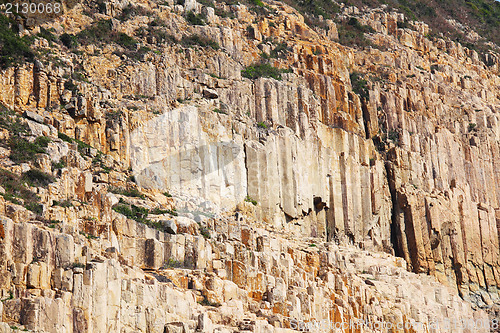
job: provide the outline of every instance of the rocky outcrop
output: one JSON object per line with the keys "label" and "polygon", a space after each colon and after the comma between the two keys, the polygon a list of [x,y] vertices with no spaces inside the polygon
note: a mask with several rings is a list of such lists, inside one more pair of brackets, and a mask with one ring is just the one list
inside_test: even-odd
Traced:
{"label": "rocky outcrop", "polygon": [[222,219],[210,223],[212,239],[186,234],[172,235],[161,233],[134,221],[117,216],[113,223],[113,231],[101,234],[99,239],[89,240],[79,234],[50,231],[29,223],[16,223],[3,217],[1,288],[7,290],[14,286],[12,297],[4,297],[2,304],[3,321],[19,323],[29,330],[44,332],[99,332],[103,331],[146,332],[160,332],[180,326],[186,331],[220,332],[248,325],[250,330],[256,332],[283,332],[309,325],[359,325],[369,331],[369,325],[404,325],[420,329],[419,325],[445,325],[440,313],[452,322],[465,319],[488,323],[487,313],[474,311],[450,289],[445,288],[434,278],[407,272],[405,260],[385,254],[374,254],[350,248],[288,240],[245,223]]}

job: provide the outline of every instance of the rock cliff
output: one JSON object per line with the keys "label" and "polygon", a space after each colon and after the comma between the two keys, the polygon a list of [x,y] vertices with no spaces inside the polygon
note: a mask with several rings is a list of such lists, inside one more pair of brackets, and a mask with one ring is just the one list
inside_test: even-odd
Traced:
{"label": "rock cliff", "polygon": [[[500,58],[494,50],[484,56],[452,40],[429,36],[429,27],[383,7],[371,9],[341,6],[338,23],[326,19],[314,25],[295,9],[281,2],[233,4],[188,0],[180,4],[169,1],[106,1],[78,3],[61,16],[23,33],[32,36],[38,59],[0,72],[0,194],[0,333],[23,329],[35,332],[283,332],[299,331],[404,332],[496,332],[500,303]],[[344,26],[359,28],[368,46],[339,44]],[[465,320],[470,326],[445,326]]]}

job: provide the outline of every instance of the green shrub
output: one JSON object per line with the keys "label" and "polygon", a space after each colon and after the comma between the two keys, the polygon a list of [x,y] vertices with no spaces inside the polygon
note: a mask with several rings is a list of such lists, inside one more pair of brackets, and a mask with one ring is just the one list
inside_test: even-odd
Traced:
{"label": "green shrub", "polygon": [[121,46],[128,49],[132,49],[136,47],[137,43],[137,41],[133,38],[122,32],[119,32],[116,37],[115,42]]}
{"label": "green shrub", "polygon": [[187,14],[186,19],[190,24],[195,25],[206,25],[206,16],[202,14],[196,14],[192,11],[189,11]]}
{"label": "green shrub", "polygon": [[24,63],[26,61],[33,61],[35,55],[31,48],[31,43],[27,37],[19,37],[17,33],[18,24],[12,19],[0,14],[0,68],[3,69],[16,65]]}
{"label": "green shrub", "polygon": [[199,223],[199,231],[202,236],[206,239],[211,239],[211,235],[209,229],[207,227],[203,226]]}
{"label": "green shrub", "polygon": [[347,24],[351,26],[355,29],[362,32],[372,33],[375,32],[374,29],[367,25],[362,25],[356,18],[352,17],[347,21]]}
{"label": "green shrub", "polygon": [[204,298],[202,301],[198,302],[201,305],[205,306],[220,307],[221,305],[220,303],[214,302],[209,301],[205,295]]}
{"label": "green shrub", "polygon": [[268,129],[268,125],[264,122],[258,122],[257,125],[258,128],[267,129]]}
{"label": "green shrub", "polygon": [[52,169],[56,170],[57,169],[62,169],[66,167],[66,162],[61,159],[59,162],[53,162],[52,165]]}
{"label": "green shrub", "polygon": [[43,38],[47,40],[52,47],[53,42],[58,42],[58,37],[51,32],[55,30],[50,31],[41,27],[40,30],[40,32],[36,35]]}
{"label": "green shrub", "polygon": [[155,215],[168,214],[175,216],[178,216],[178,213],[174,210],[176,209],[170,210],[169,209],[163,210],[159,208],[154,208],[154,209],[150,211],[150,213]]}
{"label": "green shrub", "polygon": [[306,22],[308,25],[310,22],[309,16],[319,17],[321,15],[324,19],[332,18],[340,11],[340,7],[332,0],[284,0],[284,2],[290,5],[295,8],[301,13],[305,16]]}
{"label": "green shrub", "polygon": [[83,231],[78,232],[85,237],[90,240],[91,239],[96,239],[99,238],[91,234],[87,233]]}
{"label": "green shrub", "polygon": [[63,223],[59,220],[50,220],[48,227],[51,228],[55,228],[57,225]]}
{"label": "green shrub", "polygon": [[71,49],[74,48],[76,48],[79,44],[77,37],[75,35],[67,34],[69,33],[65,33],[60,36],[60,40],[64,46]]}
{"label": "green shrub", "polygon": [[250,196],[247,195],[245,199],[246,202],[250,202],[251,203],[255,206],[259,203],[258,202],[250,197]]}
{"label": "green shrub", "polygon": [[33,142],[31,142],[26,139],[18,136],[14,136],[9,139],[9,147],[11,151],[9,158],[13,161],[17,163],[23,163],[31,161],[35,158],[37,154],[44,153],[48,143],[50,139],[43,137],[39,137]]}
{"label": "green shrub", "polygon": [[[26,134],[30,133],[29,126],[24,122],[23,122],[21,117],[17,115],[11,110],[4,106],[5,105],[0,104],[0,127],[8,130],[12,134],[17,135]],[[7,146],[6,144],[3,146]]]}
{"label": "green shrub", "polygon": [[37,195],[30,190],[24,185],[24,181],[18,176],[4,169],[0,169],[0,182],[1,186],[5,189],[5,193],[1,195],[7,200],[17,204],[21,204],[20,199],[24,201],[24,204],[26,208],[38,214],[41,214],[42,209],[39,203],[40,199]]}
{"label": "green shrub", "polygon": [[47,148],[49,143],[53,141],[49,138],[44,136],[40,136],[35,139],[35,144],[43,148]]}
{"label": "green shrub", "polygon": [[127,49],[135,48],[137,43],[134,38],[129,36],[122,32],[117,32],[113,30],[113,25],[111,19],[105,20],[98,21],[94,23],[89,27],[79,32],[76,36],[78,42],[84,45],[94,44],[98,44],[115,43]]}
{"label": "green shrub", "polygon": [[260,7],[264,7],[265,6],[263,2],[260,0],[250,0],[251,3],[255,5]]}
{"label": "green shrub", "polygon": [[118,110],[114,111],[110,111],[105,114],[105,117],[107,121],[114,122],[120,119],[122,116],[123,115],[122,111]]}
{"label": "green shrub", "polygon": [[24,204],[25,208],[33,212],[38,215],[41,215],[43,212],[43,208],[41,204],[37,202],[29,202]]}
{"label": "green shrub", "polygon": [[89,27],[79,32],[76,36],[79,42],[84,45],[93,44],[97,42],[108,42],[108,43],[113,41],[113,36],[112,23],[111,19],[105,20],[98,21],[94,23]]}
{"label": "green shrub", "polygon": [[164,192],[163,195],[165,195],[167,197],[171,197],[173,196],[169,193],[168,192]]}
{"label": "green shrub", "polygon": [[275,58],[286,58],[286,54],[290,51],[290,49],[286,43],[280,43],[271,51],[270,56],[270,57]]}
{"label": "green shrub", "polygon": [[213,112],[227,115],[227,112],[223,111],[218,108],[214,108],[216,109],[213,109]]}
{"label": "green shrub", "polygon": [[398,21],[397,23],[397,27],[400,29],[405,29],[410,28],[410,25],[409,25],[407,20],[402,21],[404,22]]}
{"label": "green shrub", "polygon": [[138,222],[144,223],[148,222],[147,217],[149,213],[148,209],[147,209],[143,207],[139,207],[134,205],[130,205],[125,203],[120,203],[114,206],[113,205],[113,210],[125,216]]}
{"label": "green shrub", "polygon": [[74,84],[72,80],[68,80],[64,82],[64,87],[65,89],[73,92],[77,92],[78,91],[78,87]]}
{"label": "green shrub", "polygon": [[116,18],[119,20],[123,22],[128,20],[135,16],[148,16],[153,15],[151,11],[141,6],[135,6],[131,4],[128,4],[124,9],[123,7],[122,13]]}
{"label": "green shrub", "polygon": [[120,199],[119,203],[115,205],[112,209],[117,212],[123,215],[140,223],[146,224],[148,226],[164,232],[166,231],[164,226],[161,221],[153,221],[147,218],[149,214],[161,214],[168,213],[172,215],[177,216],[178,214],[173,210],[162,210],[157,208],[151,211],[143,207],[139,207],[135,205],[126,203],[123,199]]}
{"label": "green shrub", "polygon": [[348,21],[344,21],[339,24],[338,27],[339,43],[344,45],[353,46],[365,47],[374,45],[370,41],[366,39],[364,35],[365,33],[374,32],[374,30],[369,26],[361,25],[357,19],[352,17]]}
{"label": "green shrub", "polygon": [[185,36],[180,40],[181,45],[188,46],[188,47],[196,45],[203,47],[210,47],[215,50],[218,50],[220,47],[218,43],[212,40],[205,37],[194,34],[190,36]]}
{"label": "green shrub", "polygon": [[185,265],[181,262],[175,259],[171,258],[169,258],[165,263],[164,268],[179,268],[184,266]]}
{"label": "green shrub", "polygon": [[388,139],[392,141],[396,144],[400,143],[399,142],[399,133],[397,131],[393,130],[392,130],[388,132],[387,137]]}
{"label": "green shrub", "polygon": [[24,180],[31,186],[42,187],[46,187],[51,183],[55,182],[55,178],[52,175],[45,173],[38,169],[31,169],[23,174],[23,180]]}
{"label": "green shrub", "polygon": [[74,269],[75,268],[80,268],[85,269],[86,265],[82,263],[79,263],[75,262],[71,264],[70,267],[70,268]]}
{"label": "green shrub", "polygon": [[136,188],[128,189],[121,188],[117,187],[109,187],[108,190],[109,192],[122,195],[129,197],[137,197],[143,199],[145,199],[145,196],[139,192]]}
{"label": "green shrub", "polygon": [[54,206],[58,206],[66,208],[73,207],[71,200],[64,200],[60,202],[55,200],[54,199],[53,204]]}
{"label": "green shrub", "polygon": [[241,71],[241,76],[251,79],[256,79],[262,77],[266,77],[273,78],[277,80],[281,80],[282,78],[281,73],[291,72],[289,70],[285,70],[274,67],[267,63],[265,64],[255,64],[247,67]]}
{"label": "green shrub", "polygon": [[361,74],[356,72],[350,74],[350,78],[352,86],[353,91],[357,94],[363,99],[368,99],[369,97],[368,84],[367,80],[363,79]]}
{"label": "green shrub", "polygon": [[69,143],[73,143],[74,141],[74,139],[65,134],[61,132],[58,133],[58,138]]}

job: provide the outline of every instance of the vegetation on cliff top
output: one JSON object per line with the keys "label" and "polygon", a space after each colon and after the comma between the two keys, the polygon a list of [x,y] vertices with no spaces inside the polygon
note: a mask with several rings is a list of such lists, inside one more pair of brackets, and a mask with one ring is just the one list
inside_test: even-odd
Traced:
{"label": "vegetation on cliff top", "polygon": [[17,23],[12,19],[0,14],[0,68],[3,69],[23,62],[27,60],[32,61],[34,58],[34,53],[30,47],[30,42],[28,38],[18,36],[18,32]]}
{"label": "vegetation on cliff top", "polygon": [[448,20],[452,19],[463,25],[469,26],[479,34],[486,39],[500,45],[500,35],[497,33],[500,28],[500,2],[493,0],[418,0],[341,0],[348,5],[376,7],[385,4],[404,13],[407,18],[411,20],[418,20],[423,21],[428,24],[434,33],[442,33],[454,39],[465,41],[464,34],[452,26]]}
{"label": "vegetation on cliff top", "polygon": [[338,26],[339,42],[344,45],[364,47],[371,46],[375,46],[365,37],[364,33],[372,33],[375,31],[369,26],[360,24],[356,18],[352,17],[350,19],[342,22]]}
{"label": "vegetation on cliff top", "polygon": [[[281,0],[295,8],[305,16],[306,22],[310,25],[318,25],[320,15],[325,19],[334,19],[340,8],[338,4],[342,3],[349,6],[376,8],[386,4],[390,9],[402,12],[409,20],[422,21],[428,24],[431,29],[431,34],[437,35],[441,34],[461,43],[470,48],[483,52],[486,48],[484,43],[479,43],[467,37],[468,29],[458,28],[462,26],[469,27],[476,32],[487,41],[500,45],[500,34],[496,33],[500,30],[500,2],[493,0],[380,0],[338,0],[334,2],[330,0]],[[459,22],[454,26],[451,22],[453,21]]]}

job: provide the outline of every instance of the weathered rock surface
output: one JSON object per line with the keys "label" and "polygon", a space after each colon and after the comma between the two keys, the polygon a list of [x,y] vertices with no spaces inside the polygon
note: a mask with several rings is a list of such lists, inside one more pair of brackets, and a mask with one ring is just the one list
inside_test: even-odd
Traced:
{"label": "weathered rock surface", "polygon": [[[427,38],[428,26],[417,22],[402,30],[397,25],[405,20],[403,14],[344,7],[342,15],[353,16],[376,31],[367,37],[379,48],[355,49],[337,44],[338,32],[334,22],[326,22],[327,29],[307,27],[302,16],[283,4],[270,4],[277,12],[258,19],[245,5],[219,7],[232,12],[235,18],[222,18],[194,0],[183,5],[142,3],[154,13],[112,25],[119,31],[131,34],[157,17],[165,21],[161,29],[178,39],[195,33],[218,43],[221,49],[169,43],[158,45],[149,37],[141,41],[153,50],[137,58],[117,55],[121,49],[113,45],[80,47],[80,56],[58,47],[51,50],[63,60],[46,66],[39,62],[2,71],[0,78],[0,102],[23,115],[33,137],[46,136],[53,140],[35,162],[17,165],[9,159],[10,149],[0,148],[1,167],[19,175],[33,167],[55,175],[58,181],[35,189],[44,210],[38,215],[0,195],[0,332],[11,332],[16,326],[39,332],[284,332],[308,323],[379,322],[425,324],[458,320],[489,320],[485,311],[500,304],[500,96],[499,57],[491,52],[483,61],[476,52],[454,42]],[[276,67],[292,69],[279,80],[268,78],[244,79],[240,70],[256,61],[261,51],[271,55],[276,43],[286,43],[286,55],[268,60]],[[75,34],[92,20],[77,7],[53,25],[56,32],[62,22]],[[115,211],[121,204],[150,210],[150,219],[140,223]],[[190,10],[207,14],[208,25],[188,25],[182,15]],[[101,16],[108,18],[121,12],[125,3],[109,2]],[[67,79],[74,76],[73,59],[85,73],[86,80]],[[13,133],[2,129],[0,138],[6,142]],[[476,327],[452,332],[487,332]],[[369,79],[361,92],[358,77]],[[423,327],[397,332],[425,332]],[[46,48],[50,44],[42,38],[38,43]],[[374,328],[364,327],[359,332],[373,332]],[[440,326],[435,332],[450,331]],[[490,311],[490,320],[499,312]]]}

